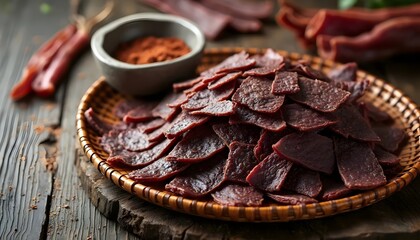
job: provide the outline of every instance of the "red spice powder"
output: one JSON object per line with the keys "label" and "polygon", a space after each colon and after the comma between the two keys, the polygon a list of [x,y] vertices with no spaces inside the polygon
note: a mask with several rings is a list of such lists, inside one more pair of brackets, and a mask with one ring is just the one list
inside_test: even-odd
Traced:
{"label": "red spice powder", "polygon": [[117,50],[114,57],[120,61],[132,64],[143,64],[166,61],[177,58],[186,54],[191,51],[184,41],[178,38],[172,37],[162,37],[162,38],[150,36],[146,37],[138,38],[134,40],[120,45]]}

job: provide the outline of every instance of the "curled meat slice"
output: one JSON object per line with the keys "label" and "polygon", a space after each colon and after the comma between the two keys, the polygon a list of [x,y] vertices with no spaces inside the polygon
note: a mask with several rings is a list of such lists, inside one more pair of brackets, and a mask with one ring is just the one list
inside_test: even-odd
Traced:
{"label": "curled meat slice", "polygon": [[214,124],[212,127],[216,134],[223,140],[227,147],[228,146],[233,142],[235,141],[237,142],[249,144],[256,144],[259,138],[261,130],[260,128],[253,126],[248,126],[240,124],[231,124],[225,123],[227,124]]}
{"label": "curled meat slice", "polygon": [[229,116],[234,114],[235,112],[235,103],[234,103],[229,100],[225,100],[221,101],[209,104],[209,105],[202,109],[190,112],[189,114],[192,115],[199,115],[218,116]]}
{"label": "curled meat slice", "polygon": [[260,162],[254,157],[253,151],[254,145],[241,143],[237,142],[232,142],[229,146],[229,155],[227,161],[226,166],[224,170],[226,178],[231,181],[246,183],[246,178],[251,170]]}
{"label": "curled meat slice", "polygon": [[282,158],[274,152],[268,156],[261,162],[254,167],[249,174],[246,179],[249,184],[259,189],[269,192],[276,192],[280,191],[291,168],[293,163]]}
{"label": "curled meat slice", "polygon": [[272,148],[281,156],[299,165],[303,166],[312,170],[330,174],[333,172],[335,162],[333,144],[332,140],[324,136],[311,132],[307,133],[292,133],[280,139]]}
{"label": "curled meat slice", "polygon": [[189,164],[178,162],[172,161],[168,161],[163,157],[148,165],[143,168],[137,170],[131,171],[128,175],[129,178],[137,182],[161,182],[170,178],[178,174],[188,168]]}
{"label": "curled meat slice", "polygon": [[269,193],[265,194],[270,198],[279,203],[288,205],[307,204],[319,202],[314,198],[308,197],[309,196],[299,194],[286,192],[283,192],[279,194],[273,194]]}
{"label": "curled meat slice", "polygon": [[193,128],[203,124],[210,119],[209,118],[208,116],[200,116],[190,115],[189,113],[183,112],[180,116],[175,119],[171,125],[164,133],[167,138],[173,138],[179,136],[189,130]]}
{"label": "curled meat slice", "polygon": [[266,114],[255,112],[243,106],[237,106],[236,113],[229,118],[229,124],[241,124],[243,123],[250,124],[272,131],[279,132],[286,128],[286,124],[283,120],[280,114]]}
{"label": "curled meat slice", "polygon": [[322,184],[319,173],[305,168],[300,167],[294,164],[289,173],[283,186],[286,189],[313,198],[317,197],[320,193],[322,189]]}
{"label": "curled meat slice", "polygon": [[177,176],[171,181],[165,185],[165,189],[169,191],[173,192],[182,196],[189,197],[197,198],[202,197],[213,191],[225,181],[223,170],[226,162],[226,153],[221,153],[208,160],[203,162],[192,165],[188,170]]}
{"label": "curled meat slice", "polygon": [[289,95],[293,100],[302,104],[306,105],[315,110],[323,112],[332,112],[336,110],[340,105],[346,101],[350,94],[349,92],[336,88],[327,83],[323,81],[310,79],[303,77],[299,77],[299,83],[300,91],[294,94]]}
{"label": "curled meat slice", "polygon": [[381,126],[375,126],[373,129],[375,133],[379,136],[380,140],[379,145],[383,147],[385,149],[391,152],[395,152],[398,150],[399,146],[404,140],[406,138],[406,134],[404,130],[397,127],[395,126],[383,125]]}
{"label": "curled meat slice", "polygon": [[308,131],[312,131],[321,129],[336,123],[337,121],[335,116],[331,114],[318,112],[309,108],[304,107],[298,104],[290,104],[283,107],[282,111],[284,119],[287,124],[298,130],[303,132]]}
{"label": "curled meat slice", "polygon": [[118,140],[120,145],[124,146],[125,149],[132,151],[141,151],[149,149],[158,143],[159,142],[150,142],[149,139],[148,135],[141,131],[140,129],[136,128],[131,128],[133,129],[128,129],[120,132],[118,136]]}
{"label": "curled meat slice", "polygon": [[188,132],[184,137],[174,148],[168,155],[165,159],[172,161],[178,161],[191,163],[195,162],[199,162],[208,159],[224,149],[225,147],[223,142],[212,129],[211,127],[207,126],[203,126],[192,129]]}

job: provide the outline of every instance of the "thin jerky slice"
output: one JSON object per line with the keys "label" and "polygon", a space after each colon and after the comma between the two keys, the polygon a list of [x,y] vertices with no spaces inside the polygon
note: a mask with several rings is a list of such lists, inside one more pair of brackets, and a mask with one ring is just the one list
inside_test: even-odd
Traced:
{"label": "thin jerky slice", "polygon": [[281,156],[297,164],[312,170],[330,174],[333,172],[335,162],[333,142],[328,137],[322,136],[316,133],[309,132],[307,133],[292,133],[280,139],[272,148]]}
{"label": "thin jerky slice", "polygon": [[171,121],[175,116],[177,112],[177,110],[178,109],[169,107],[168,104],[173,102],[178,99],[181,94],[182,93],[170,93],[155,107],[152,110],[152,115],[155,117],[159,117],[166,120],[167,121]]}
{"label": "thin jerky slice", "polygon": [[309,108],[304,107],[299,104],[291,104],[285,105],[282,109],[282,114],[284,119],[287,124],[300,131],[312,131],[321,129],[336,123],[336,118],[331,114],[318,112]]}
{"label": "thin jerky slice", "polygon": [[277,132],[273,132],[265,130],[262,130],[262,132],[256,146],[255,145],[254,151],[254,155],[257,159],[261,161],[271,154],[273,151],[272,145],[278,142],[283,136],[287,135],[287,131],[283,131],[279,133]]}
{"label": "thin jerky slice", "polygon": [[149,149],[158,143],[159,142],[150,142],[148,139],[148,135],[143,132],[139,129],[138,128],[134,128],[132,129],[128,129],[119,133],[118,138],[119,144],[123,146],[124,146],[125,149],[132,151],[141,151]]}
{"label": "thin jerky slice", "polygon": [[334,179],[330,177],[323,177],[322,180],[323,189],[321,194],[320,197],[322,201],[332,200],[344,197],[348,195],[352,192],[352,190],[346,187],[343,182],[339,179]]}
{"label": "thin jerky slice", "polygon": [[132,152],[124,149],[120,151],[115,152],[107,159],[107,163],[113,166],[131,168],[139,168],[148,165],[161,157],[179,140],[175,139],[166,139],[149,150],[138,152]]}
{"label": "thin jerky slice", "polygon": [[173,123],[169,129],[164,133],[167,138],[173,138],[179,136],[189,130],[204,123],[209,120],[209,116],[200,116],[190,115],[189,113],[183,112],[180,116],[179,118],[175,119]]}
{"label": "thin jerky slice", "polygon": [[246,180],[250,185],[262,190],[269,192],[275,192],[280,191],[291,168],[293,163],[282,158],[273,152],[273,153],[266,157],[264,160],[254,167],[248,175]]}
{"label": "thin jerky slice", "polygon": [[254,145],[241,143],[237,142],[232,142],[229,146],[229,153],[226,166],[224,170],[226,179],[237,182],[246,183],[246,178],[251,170],[260,162],[254,157],[253,151]]}
{"label": "thin jerky slice", "polygon": [[212,89],[211,90],[221,87],[226,84],[230,82],[234,81],[240,77],[241,75],[242,77],[242,72],[232,72],[234,73],[229,73],[222,77],[222,78],[215,80],[217,81],[212,82],[208,85],[208,89]]}
{"label": "thin jerky slice", "polygon": [[284,101],[284,96],[275,95],[271,93],[271,87],[272,81],[268,79],[260,77],[248,77],[242,82],[240,86],[237,90],[232,96],[232,100],[236,102],[246,106],[252,110],[263,113],[274,113],[278,111],[282,105]]}
{"label": "thin jerky slice", "polygon": [[159,128],[165,124],[166,122],[165,120],[161,118],[157,118],[157,119],[152,120],[148,122],[142,123],[137,124],[137,128],[139,128],[142,132],[147,133],[149,133]]}
{"label": "thin jerky slice", "polygon": [[291,94],[299,92],[300,90],[298,78],[298,74],[295,72],[293,72],[280,71],[275,74],[274,82],[273,80],[272,85],[271,92],[274,94]]}
{"label": "thin jerky slice", "polygon": [[377,142],[381,140],[376,133],[372,130],[369,124],[364,117],[363,117],[358,109],[352,105],[348,105],[346,104],[339,108],[334,114],[337,119],[337,123],[333,124],[334,125],[329,126],[330,129],[346,138],[350,137],[358,140],[372,142]]}
{"label": "thin jerky slice", "polygon": [[175,83],[172,85],[173,87],[174,92],[179,92],[186,89],[193,87],[195,84],[199,83],[202,79],[201,77],[197,77],[186,81]]}
{"label": "thin jerky slice", "polygon": [[259,138],[261,130],[260,128],[253,126],[248,126],[240,124],[232,124],[225,123],[227,124],[214,124],[212,127],[216,134],[222,139],[224,143],[228,146],[234,141],[247,144],[256,144]]}
{"label": "thin jerky slice", "polygon": [[142,101],[130,98],[128,99],[123,99],[118,102],[115,106],[112,111],[113,115],[114,115],[120,119],[124,119],[122,118],[131,110],[137,107],[138,106],[142,105]]}
{"label": "thin jerky slice", "polygon": [[299,77],[299,83],[300,91],[294,94],[288,95],[295,101],[301,103],[310,107],[318,111],[325,112],[331,112],[336,111],[339,106],[346,101],[350,94],[350,93],[341,89],[335,87],[325,82],[318,80],[314,80],[303,77]]}
{"label": "thin jerky slice", "polygon": [[200,82],[196,84],[192,87],[183,91],[185,95],[186,94],[189,97],[198,92],[206,88],[207,88],[208,84],[209,83],[205,82],[203,80],[201,81]]}
{"label": "thin jerky slice", "polygon": [[212,82],[220,79],[226,76],[228,74],[226,73],[216,73],[218,74],[210,75],[202,77],[202,82],[208,84]]}
{"label": "thin jerky slice", "polygon": [[293,193],[287,193],[281,192],[283,193],[277,194],[266,193],[267,196],[277,202],[283,204],[288,205],[307,204],[319,202],[316,199],[309,197],[305,195]]}
{"label": "thin jerky slice", "polygon": [[184,137],[174,148],[168,155],[165,159],[172,161],[178,161],[192,163],[202,161],[208,159],[224,149],[225,147],[223,142],[212,129],[210,126],[203,126],[192,129],[188,132]]}
{"label": "thin jerky slice", "polygon": [[221,153],[206,161],[192,165],[188,170],[177,176],[165,186],[165,189],[185,197],[199,198],[204,196],[215,190],[219,186],[221,185],[225,178],[224,177],[223,169],[225,165],[226,161],[226,153]]}
{"label": "thin jerky slice", "polygon": [[235,104],[229,100],[225,100],[221,101],[212,103],[204,108],[196,111],[189,112],[190,115],[198,115],[217,116],[229,116],[234,114],[235,112]]}
{"label": "thin jerky slice", "polygon": [[380,165],[383,166],[389,167],[394,166],[399,164],[400,160],[401,159],[397,156],[389,152],[384,150],[380,147],[376,146],[373,151]]}
{"label": "thin jerky slice", "polygon": [[255,55],[251,57],[256,60],[256,64],[255,67],[249,70],[245,71],[243,75],[244,77],[251,76],[263,76],[274,75],[275,72],[280,70],[281,69],[285,66],[284,62],[284,58],[276,52],[271,49],[267,49],[267,50],[264,55]]}
{"label": "thin jerky slice", "polygon": [[384,125],[382,126],[375,126],[373,129],[375,133],[379,136],[380,140],[379,145],[385,149],[391,152],[395,152],[398,150],[399,146],[403,141],[406,137],[405,131],[404,130],[394,126]]}
{"label": "thin jerky slice", "polygon": [[298,63],[292,70],[293,71],[295,71],[311,79],[316,79],[321,80],[325,82],[330,82],[331,80],[328,76],[321,71],[313,68],[307,63],[305,62],[300,62],[302,63]]}
{"label": "thin jerky slice", "polygon": [[333,80],[336,81],[348,81],[352,82],[356,81],[357,77],[357,73],[358,67],[356,63],[352,62],[351,63],[347,63],[339,66],[333,69],[328,73],[328,77]]}
{"label": "thin jerky slice", "polygon": [[124,148],[123,146],[119,144],[118,137],[120,131],[114,130],[112,130],[107,133],[101,136],[100,139],[100,144],[103,149],[110,155],[111,155],[115,152],[117,152]]}
{"label": "thin jerky slice", "polygon": [[216,101],[220,101],[228,99],[233,93],[235,89],[235,82],[233,81],[227,84],[226,84],[222,87],[213,90],[207,89],[197,92],[188,99],[186,103],[182,104],[181,107],[186,110],[197,110],[203,108]]}
{"label": "thin jerky slice", "polygon": [[123,121],[127,123],[138,123],[148,121],[156,117],[152,114],[152,110],[154,107],[154,105],[149,105],[147,106],[139,106],[131,110],[123,117]]}
{"label": "thin jerky slice", "polygon": [[[151,142],[158,141],[164,138],[165,138],[164,132],[165,133],[172,125],[172,123],[170,122],[166,122],[164,125],[157,129],[152,132],[148,133],[148,140]],[[176,120],[175,118],[174,122]]]}
{"label": "thin jerky slice", "polygon": [[280,114],[265,114],[256,112],[251,110],[244,106],[239,105],[236,109],[236,113],[229,118],[229,124],[239,124],[243,123],[250,124],[275,132],[279,132],[286,128],[286,124],[283,120]]}
{"label": "thin jerky slice", "polygon": [[215,202],[216,202],[222,205],[235,206],[261,206],[263,201],[263,194],[251,186],[248,186],[236,184],[230,184],[217,191],[211,194]]}
{"label": "thin jerky slice", "polygon": [[371,148],[368,143],[362,143],[338,137],[337,136],[334,140],[335,151],[339,173],[346,187],[352,189],[366,190],[375,188],[386,184],[386,178],[382,169]]}
{"label": "thin jerky slice", "polygon": [[95,132],[101,135],[105,134],[111,130],[112,128],[111,126],[100,119],[99,118],[91,107],[84,112],[84,115],[89,125],[93,128]]}
{"label": "thin jerky slice", "polygon": [[252,67],[257,63],[254,59],[249,58],[249,54],[244,51],[240,51],[242,52],[233,55],[224,60],[221,64],[218,65],[214,68],[212,70],[217,73],[227,72],[231,72],[240,71],[248,69]]}
{"label": "thin jerky slice", "polygon": [[129,173],[128,176],[131,179],[137,182],[160,182],[168,179],[178,174],[186,169],[190,165],[188,164],[179,162],[171,161],[166,161],[165,157],[163,157],[141,169],[135,170]]}
{"label": "thin jerky slice", "polygon": [[388,121],[392,119],[390,115],[386,112],[381,110],[372,104],[367,102],[365,104],[365,108],[370,119],[371,119],[376,122],[383,122]]}
{"label": "thin jerky slice", "polygon": [[182,107],[180,106],[188,101],[188,97],[187,96],[185,93],[180,93],[180,94],[177,99],[172,102],[167,104],[170,108],[177,108]]}
{"label": "thin jerky slice", "polygon": [[285,189],[293,191],[310,197],[315,198],[319,195],[322,189],[322,184],[319,173],[308,169],[293,165],[293,166],[289,173],[283,186]]}

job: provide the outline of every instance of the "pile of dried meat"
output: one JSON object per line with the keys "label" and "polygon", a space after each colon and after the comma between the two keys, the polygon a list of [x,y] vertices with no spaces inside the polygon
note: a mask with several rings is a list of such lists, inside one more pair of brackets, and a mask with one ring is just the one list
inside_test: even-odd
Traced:
{"label": "pile of dried meat", "polygon": [[84,114],[90,125],[100,136],[101,147],[109,153],[108,164],[130,170],[128,177],[142,184],[163,183],[166,190],[178,195],[195,199],[212,199],[219,204],[242,206],[258,206],[273,201],[283,204],[311,203],[339,198],[358,191],[376,188],[387,183],[387,178],[392,177],[401,170],[397,153],[405,136],[404,131],[394,126],[389,115],[368,103],[364,103],[360,98],[368,86],[368,82],[356,80],[357,66],[353,63],[340,66],[326,74],[313,68],[305,61],[292,62],[269,48],[264,54],[250,56],[245,51],[232,55],[221,63],[203,72],[196,79],[174,84],[174,91],[159,102],[142,100],[124,100],[115,107],[114,114],[122,120],[119,124],[111,125],[100,119],[91,107]]}
{"label": "pile of dried meat", "polygon": [[281,0],[281,7],[276,19],[279,24],[293,31],[303,47],[309,47],[316,44],[318,52],[321,57],[336,61],[347,62],[351,61],[364,62],[372,61],[385,58],[400,53],[420,52],[420,4],[414,4],[409,6],[371,10],[357,8],[340,11],[332,9],[308,9],[300,8],[288,2]]}
{"label": "pile of dried meat", "polygon": [[208,39],[215,39],[221,35],[226,28],[230,28],[240,32],[259,32],[262,28],[262,24],[261,20],[270,17],[273,12],[273,0],[261,0],[257,1],[241,0],[142,0],[140,1],[151,6],[165,13],[177,15],[187,18],[196,23]]}

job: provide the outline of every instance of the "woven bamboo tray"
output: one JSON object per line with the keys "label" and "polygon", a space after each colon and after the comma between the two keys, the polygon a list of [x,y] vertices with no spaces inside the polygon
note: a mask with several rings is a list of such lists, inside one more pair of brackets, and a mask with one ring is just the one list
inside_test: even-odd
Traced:
{"label": "woven bamboo tray", "polygon": [[[203,201],[190,199],[178,196],[159,187],[139,184],[126,177],[127,172],[122,169],[111,167],[106,163],[107,153],[101,148],[96,134],[89,127],[83,114],[89,107],[93,107],[100,117],[111,122],[119,121],[112,114],[112,110],[116,103],[127,96],[122,95],[112,88],[101,78],[90,87],[82,98],[78,109],[76,121],[78,139],[83,150],[94,166],[107,178],[126,191],[137,196],[142,199],[166,208],[185,213],[214,219],[244,222],[283,222],[297,220],[320,218],[358,209],[375,203],[390,196],[403,188],[413,181],[420,171],[420,113],[416,104],[396,88],[365,72],[359,71],[356,76],[360,79],[368,79],[371,83],[364,100],[373,104],[390,115],[398,126],[405,130],[409,138],[399,155],[403,169],[384,186],[371,190],[362,192],[343,198],[311,204],[283,205],[272,203],[259,207],[240,207],[224,206],[211,201]],[[224,49],[211,49],[206,51],[198,70],[200,72],[220,62],[227,57],[244,49],[251,54],[265,53],[265,49],[222,48]],[[315,68],[326,72],[339,64],[312,56],[278,51],[282,56],[287,56],[293,61],[300,59],[307,60]]]}

